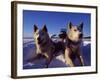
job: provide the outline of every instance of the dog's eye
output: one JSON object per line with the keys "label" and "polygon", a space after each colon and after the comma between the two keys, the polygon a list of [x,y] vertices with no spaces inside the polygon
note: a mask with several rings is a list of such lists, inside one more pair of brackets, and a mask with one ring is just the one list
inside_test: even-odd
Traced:
{"label": "dog's eye", "polygon": [[75,32],[78,30],[74,29]]}

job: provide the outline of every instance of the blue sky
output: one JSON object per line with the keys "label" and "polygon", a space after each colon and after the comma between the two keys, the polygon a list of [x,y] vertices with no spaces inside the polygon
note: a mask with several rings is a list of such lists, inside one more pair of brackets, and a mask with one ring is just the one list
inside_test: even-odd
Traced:
{"label": "blue sky", "polygon": [[50,12],[44,11],[35,11],[27,10],[23,10],[23,36],[26,37],[33,37],[33,28],[35,23],[38,27],[40,29],[42,28],[45,23],[48,29],[49,34],[58,34],[60,32],[61,28],[65,28],[67,29],[68,22],[70,22],[70,20],[73,24],[74,25],[79,25],[81,21],[82,22],[84,23],[83,28],[84,36],[90,36],[91,34],[91,14],[87,13],[79,13],[71,12],[73,13],[67,12],[54,12],[48,11]]}

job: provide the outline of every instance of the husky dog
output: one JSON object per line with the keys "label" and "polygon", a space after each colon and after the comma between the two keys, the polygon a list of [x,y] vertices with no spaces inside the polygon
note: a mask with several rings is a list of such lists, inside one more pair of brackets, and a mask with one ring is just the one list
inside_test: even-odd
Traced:
{"label": "husky dog", "polygon": [[78,26],[72,26],[74,25],[70,22],[68,26],[67,37],[67,43],[65,51],[65,61],[67,65],[71,67],[75,66],[75,63],[74,62],[77,57],[79,61],[81,66],[85,65],[84,64],[83,59],[81,53],[82,53],[81,46],[83,34],[83,30],[82,32],[83,28],[83,23],[82,23]]}
{"label": "husky dog", "polygon": [[40,59],[41,56],[46,58],[46,64],[45,62],[47,68],[50,63],[53,57],[57,55],[54,53],[57,53],[62,50],[64,51],[64,44],[62,42],[54,43],[49,36],[48,31],[46,25],[44,25],[42,29],[39,30],[37,26],[35,24],[34,27],[34,39],[36,47],[36,55],[31,61],[35,60],[36,59]]}

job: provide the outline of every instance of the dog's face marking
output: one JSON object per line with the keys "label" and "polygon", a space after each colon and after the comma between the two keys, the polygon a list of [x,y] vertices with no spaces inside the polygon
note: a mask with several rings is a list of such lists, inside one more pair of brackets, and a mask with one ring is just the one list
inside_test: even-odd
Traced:
{"label": "dog's face marking", "polygon": [[47,39],[49,38],[48,31],[46,27],[46,26],[45,24],[43,28],[39,30],[37,26],[35,24],[34,26],[34,39],[36,43],[40,45],[46,43]]}
{"label": "dog's face marking", "polygon": [[68,26],[68,38],[73,41],[77,42],[81,40],[83,36],[83,23],[82,23],[78,26],[73,26],[71,22],[70,22]]}

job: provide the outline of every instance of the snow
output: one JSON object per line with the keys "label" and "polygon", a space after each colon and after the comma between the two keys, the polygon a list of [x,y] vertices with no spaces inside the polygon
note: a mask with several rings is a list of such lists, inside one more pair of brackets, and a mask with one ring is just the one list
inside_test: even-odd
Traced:
{"label": "snow", "polygon": [[[46,64],[45,66],[45,61],[47,61],[43,58],[39,59],[32,62],[27,62],[27,60],[31,58],[35,55],[36,51],[36,48],[33,40],[27,40],[29,41],[25,40],[23,44],[23,56],[24,54],[23,59],[23,69],[34,69],[41,68],[45,68]],[[84,60],[85,66],[90,66],[91,64],[91,41],[87,40],[89,41],[84,40],[83,43],[82,49],[83,53],[82,55]],[[65,65],[65,60],[63,54],[61,54],[59,55],[54,58],[53,59],[49,65],[49,68],[63,67],[67,67],[66,63]],[[78,67],[79,65],[79,63],[77,59],[76,60],[75,62]]]}

